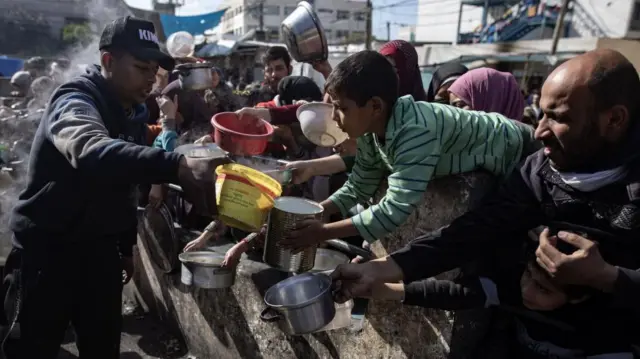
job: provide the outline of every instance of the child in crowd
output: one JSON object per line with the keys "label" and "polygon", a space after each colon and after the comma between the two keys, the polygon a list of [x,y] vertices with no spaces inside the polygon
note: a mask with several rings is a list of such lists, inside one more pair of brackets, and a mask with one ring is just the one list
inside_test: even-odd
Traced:
{"label": "child in crowd", "polygon": [[358,203],[362,204],[371,199],[388,171],[388,189],[384,198],[377,204],[346,220],[326,224],[315,220],[302,221],[299,226],[282,245],[296,249],[314,245],[331,238],[342,238],[360,235],[367,241],[372,242],[392,232],[406,220],[420,203],[430,181],[434,178],[484,169],[499,177],[509,174],[525,153],[529,153],[529,143],[534,143],[532,127],[519,124],[498,114],[462,110],[445,105],[417,102],[410,96],[398,97],[398,77],[392,65],[385,57],[374,51],[363,51],[347,58],[336,67],[327,80],[325,88],[334,106],[334,119],[339,127],[353,139],[357,139],[357,156],[350,177],[343,187],[322,203],[327,216],[340,212],[344,217]]}
{"label": "child in crowd", "polygon": [[[372,294],[373,299],[399,300],[405,304],[437,309],[458,310],[481,308],[492,308],[508,313],[512,319],[499,344],[505,346],[510,358],[531,359],[552,358],[575,359],[579,358],[596,359],[633,359],[632,344],[640,334],[635,323],[629,323],[623,310],[617,309],[609,296],[592,288],[572,285],[564,285],[550,276],[537,263],[534,253],[537,243],[530,240],[524,252],[501,255],[500,260],[492,261],[481,276],[467,277],[460,281],[442,280],[432,278],[407,284],[399,283],[385,283],[375,288]],[[568,256],[577,249],[564,241],[558,241],[557,249]]]}
{"label": "child in crowd", "polygon": [[[159,122],[161,127],[161,131],[155,138],[153,142],[153,147],[162,149],[171,153],[177,146],[178,136],[177,132],[179,123],[177,109],[178,100],[176,95],[172,100],[166,96],[161,96],[156,99],[160,112]],[[160,184],[153,184],[149,194],[149,203],[152,205],[157,205],[163,201],[164,197],[164,187]]]}

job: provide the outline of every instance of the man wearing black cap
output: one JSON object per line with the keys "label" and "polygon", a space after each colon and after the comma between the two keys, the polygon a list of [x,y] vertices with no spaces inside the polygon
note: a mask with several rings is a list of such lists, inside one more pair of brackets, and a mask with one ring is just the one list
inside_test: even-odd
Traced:
{"label": "man wearing black cap", "polygon": [[152,23],[126,16],[106,26],[100,41],[101,66],[92,66],[82,75],[60,86],[51,97],[32,144],[27,185],[14,209],[10,225],[14,233],[14,247],[7,261],[4,285],[9,287],[5,308],[10,329],[3,343],[5,357],[25,359],[56,358],[67,326],[73,323],[81,358],[119,358],[122,284],[132,278],[132,248],[136,240],[136,211],[134,189],[136,184],[177,183],[181,185],[196,209],[205,214],[214,215],[216,211],[212,170],[218,164],[210,160],[188,159],[176,154],[144,146],[147,114],[142,104],[151,90],[159,65],[170,72],[174,65],[173,58],[160,51]]}

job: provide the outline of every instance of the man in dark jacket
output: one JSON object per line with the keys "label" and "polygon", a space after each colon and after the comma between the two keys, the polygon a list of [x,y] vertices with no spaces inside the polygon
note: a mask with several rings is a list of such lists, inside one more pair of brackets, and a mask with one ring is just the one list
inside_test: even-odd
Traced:
{"label": "man in dark jacket", "polygon": [[137,184],[178,183],[186,190],[195,207],[205,214],[216,214],[211,170],[216,164],[209,161],[199,161],[145,146],[147,112],[142,104],[150,92],[159,65],[170,72],[174,64],[173,59],[159,50],[153,23],[127,17],[118,19],[106,26],[100,41],[101,65],[89,67],[86,73],[60,86],[51,97],[35,136],[31,151],[27,185],[14,209],[10,225],[14,233],[14,248],[7,260],[5,283],[10,285],[7,313],[10,330],[2,345],[6,358],[27,359],[56,358],[67,327],[73,323],[81,358],[118,358],[121,326],[121,296],[123,283],[131,278],[133,268],[132,249],[137,237],[137,222],[135,188]]}
{"label": "man in dark jacket", "polygon": [[[528,157],[522,166],[497,193],[487,198],[484,204],[455,220],[438,234],[423,237],[387,257],[364,264],[350,264],[339,267],[332,276],[341,288],[339,295],[345,299],[356,296],[370,296],[381,284],[402,281],[407,283],[430,277],[476,260],[490,257],[499,249],[522,237],[521,233],[540,226],[551,227],[540,232],[536,261],[557,283],[588,287],[608,296],[610,306],[640,320],[640,228],[640,128],[637,95],[640,91],[640,81],[637,71],[624,56],[614,50],[595,50],[568,61],[552,72],[542,88],[540,106],[544,115],[536,129],[536,137],[544,143],[544,148]],[[561,241],[577,249],[570,254],[564,254],[556,248]]]}

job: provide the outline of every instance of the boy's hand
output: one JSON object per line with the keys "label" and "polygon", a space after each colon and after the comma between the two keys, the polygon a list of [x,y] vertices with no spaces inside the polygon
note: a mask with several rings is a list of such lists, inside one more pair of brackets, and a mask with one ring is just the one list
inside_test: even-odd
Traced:
{"label": "boy's hand", "polygon": [[164,195],[162,185],[160,185],[154,184],[154,186],[153,184],[149,193],[149,203],[153,208],[157,208],[162,204]]}
{"label": "boy's hand", "polygon": [[325,225],[322,221],[314,219],[308,219],[300,222],[295,230],[290,232],[287,238],[283,239],[280,243],[282,247],[291,249],[295,251],[299,251],[309,247],[315,246],[329,239],[327,235],[328,233]]}
{"label": "boy's hand", "polygon": [[178,105],[178,98],[176,94],[172,101],[168,96],[164,95],[156,98],[156,101],[161,112],[164,116],[171,119],[175,119],[177,111]]}
{"label": "boy's hand", "polygon": [[308,161],[297,161],[286,164],[285,169],[293,169],[292,174],[292,184],[300,184],[304,183],[308,181],[315,175],[314,168],[313,164]]}
{"label": "boy's hand", "polygon": [[241,241],[235,245],[226,252],[225,257],[222,263],[222,267],[228,268],[232,268],[236,267],[240,260],[243,253],[247,252],[249,248],[249,243],[245,241]]}

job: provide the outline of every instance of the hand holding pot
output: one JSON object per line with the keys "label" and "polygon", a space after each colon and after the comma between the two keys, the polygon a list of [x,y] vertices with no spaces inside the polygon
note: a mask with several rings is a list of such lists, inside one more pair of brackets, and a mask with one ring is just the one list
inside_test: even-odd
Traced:
{"label": "hand holding pot", "polygon": [[249,248],[249,243],[245,241],[240,241],[226,252],[225,257],[222,263],[222,266],[228,268],[232,268],[236,267],[239,262],[241,258],[242,254],[247,252]]}
{"label": "hand holding pot", "polygon": [[281,241],[280,244],[283,248],[290,248],[295,252],[303,250],[306,248],[318,245],[328,239],[327,232],[324,222],[316,219],[307,219],[298,223],[296,229],[288,234],[286,238]]}
{"label": "hand holding pot", "polygon": [[175,119],[176,117],[178,105],[178,98],[176,94],[172,100],[168,96],[164,95],[156,98],[156,101],[161,112],[161,114],[170,119]]}
{"label": "hand holding pot", "polygon": [[215,191],[215,179],[214,172],[216,167],[225,164],[230,163],[230,159],[226,157],[206,158],[195,158],[183,157],[180,162],[178,173],[179,184],[182,188],[188,201],[193,205],[195,211],[202,215],[212,217],[217,215],[217,209]]}
{"label": "hand holding pot", "polygon": [[378,281],[376,272],[369,269],[370,267],[366,264],[356,264],[350,263],[340,265],[331,273],[332,283],[332,289],[334,293],[334,300],[338,303],[343,303],[349,300],[357,297],[366,298],[371,298],[374,287]]}
{"label": "hand holding pot", "polygon": [[312,162],[308,161],[293,161],[295,162],[290,162],[285,165],[285,169],[292,169],[292,184],[301,184],[306,182],[310,180],[315,175],[314,166]]}

